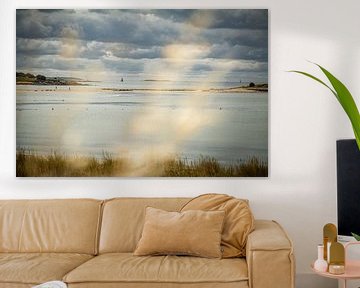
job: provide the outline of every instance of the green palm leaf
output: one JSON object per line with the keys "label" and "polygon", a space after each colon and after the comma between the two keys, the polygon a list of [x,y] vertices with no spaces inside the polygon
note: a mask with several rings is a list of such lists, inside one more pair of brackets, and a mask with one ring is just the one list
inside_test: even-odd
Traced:
{"label": "green palm leaf", "polygon": [[332,88],[324,82],[318,78],[308,73],[294,70],[288,72],[292,72],[304,75],[320,83],[329,89],[335,96],[343,108],[349,119],[351,123],[357,143],[359,149],[360,151],[360,115],[354,99],[349,91],[344,84],[328,71],[320,65],[313,63],[318,66],[325,75],[330,82],[333,88]]}
{"label": "green palm leaf", "polygon": [[354,234],[356,233],[351,233],[354,238],[358,241],[360,241],[360,235]]}

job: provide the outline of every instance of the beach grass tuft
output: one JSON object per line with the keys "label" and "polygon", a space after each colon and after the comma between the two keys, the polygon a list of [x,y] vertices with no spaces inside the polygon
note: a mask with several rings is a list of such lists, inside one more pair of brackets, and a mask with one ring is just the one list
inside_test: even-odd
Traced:
{"label": "beach grass tuft", "polygon": [[177,177],[268,177],[268,166],[266,162],[254,157],[248,158],[247,160],[238,162],[230,165],[222,165],[214,158],[201,156],[198,160],[191,161],[176,159],[167,161],[164,166],[164,176]]}
{"label": "beach grass tuft", "polygon": [[134,167],[127,158],[116,158],[105,152],[102,158],[69,156],[54,152],[48,155],[38,155],[34,152],[23,150],[18,150],[16,157],[16,177],[101,177],[124,176],[141,176],[164,177],[268,177],[268,166],[266,162],[258,158],[254,157],[228,165],[222,164],[214,158],[204,156],[200,156],[198,160],[191,160],[175,158],[164,160],[159,160],[144,164],[140,167]]}

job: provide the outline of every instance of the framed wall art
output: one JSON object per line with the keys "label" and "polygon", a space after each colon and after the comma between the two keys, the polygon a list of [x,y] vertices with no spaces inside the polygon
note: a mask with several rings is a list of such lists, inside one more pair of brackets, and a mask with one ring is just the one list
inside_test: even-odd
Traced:
{"label": "framed wall art", "polygon": [[171,10],[70,10],[18,10],[16,14],[16,151],[16,175],[20,177],[87,177],[112,176],[131,177],[268,177],[268,13],[267,9]]}

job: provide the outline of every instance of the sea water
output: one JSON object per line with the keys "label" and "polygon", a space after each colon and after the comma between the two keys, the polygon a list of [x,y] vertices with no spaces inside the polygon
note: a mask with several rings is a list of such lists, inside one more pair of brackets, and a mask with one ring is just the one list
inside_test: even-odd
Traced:
{"label": "sea water", "polygon": [[[55,152],[73,156],[92,156],[100,158],[106,155],[135,158],[141,158],[148,154],[161,157],[165,154],[174,155],[183,159],[193,160],[208,156],[216,159],[221,163],[232,163],[255,156],[267,162],[268,156],[268,92],[237,93],[206,91],[181,91],[181,88],[196,90],[199,85],[190,82],[173,84],[166,81],[161,83],[149,81],[141,86],[135,82],[125,84],[100,82],[89,82],[87,86],[41,86],[31,85],[27,86],[17,85],[16,113],[17,121],[16,128],[17,150],[24,149],[40,154],[46,154]],[[233,87],[239,83],[212,83],[215,88]],[[130,91],[115,91],[116,89],[130,89]],[[131,91],[134,87],[145,89]],[[113,90],[103,90],[103,88],[117,88]],[[153,92],[146,89],[157,89]]]}

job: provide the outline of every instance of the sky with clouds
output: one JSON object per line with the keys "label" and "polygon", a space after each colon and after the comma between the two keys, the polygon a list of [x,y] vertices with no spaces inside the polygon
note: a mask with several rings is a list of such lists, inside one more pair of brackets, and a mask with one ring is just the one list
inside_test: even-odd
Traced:
{"label": "sky with clouds", "polygon": [[263,9],[243,10],[17,10],[16,46],[17,64],[17,71],[40,73],[51,76],[72,76],[92,80],[98,80],[103,77],[135,77],[143,79],[179,79],[180,75],[182,79],[211,79],[219,81],[242,81],[267,82],[268,76],[268,11]]}

